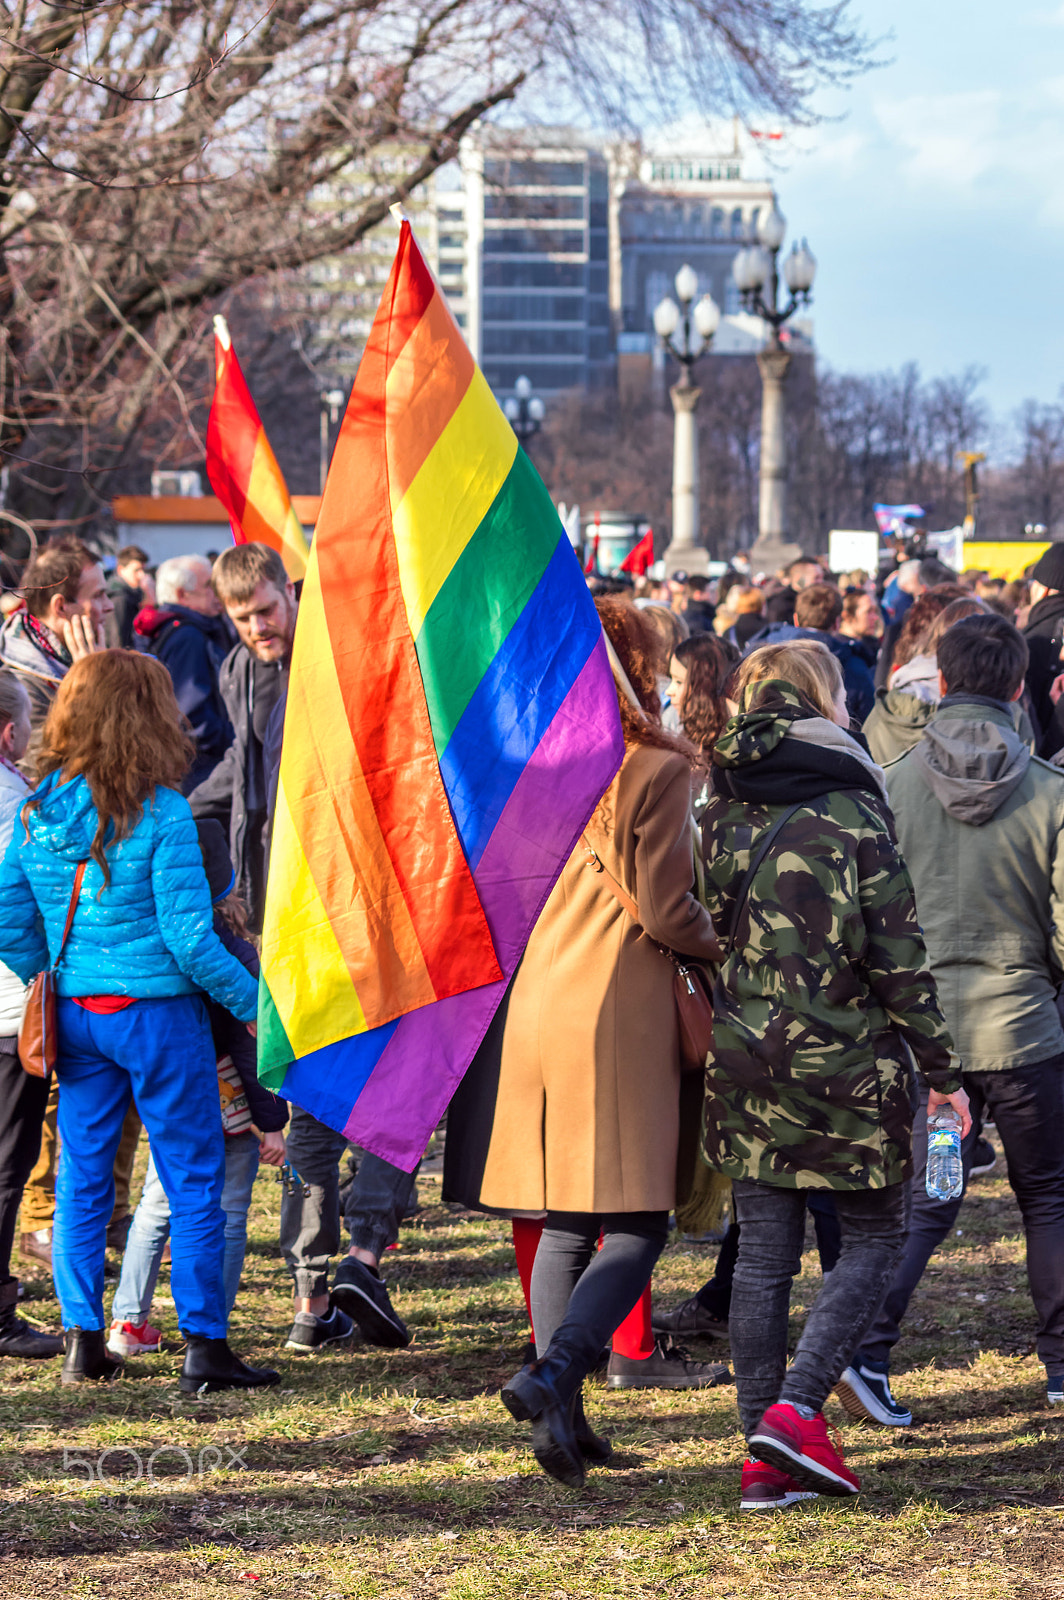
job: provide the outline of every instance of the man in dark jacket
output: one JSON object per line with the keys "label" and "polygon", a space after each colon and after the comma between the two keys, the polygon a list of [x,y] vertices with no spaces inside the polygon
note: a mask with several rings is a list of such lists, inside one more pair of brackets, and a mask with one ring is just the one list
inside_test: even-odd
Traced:
{"label": "man in dark jacket", "polygon": [[149,599],[149,589],[146,585],[146,570],[149,559],[147,552],[136,546],[127,546],[117,553],[115,574],[107,588],[113,604],[113,615],[109,628],[109,642],[119,647],[128,649],[134,647],[134,619]]}
{"label": "man in dark jacket", "polygon": [[[392,1306],[378,1268],[382,1253],[397,1238],[399,1223],[413,1201],[416,1177],[366,1152],[347,1200],[344,1219],[351,1234],[351,1249],[337,1268],[331,1297],[328,1286],[329,1262],[340,1246],[339,1163],[348,1139],[293,1105],[288,1140],[288,1158],[303,1182],[282,1196],[281,1244],[295,1284],[295,1314],[287,1347],[301,1353],[315,1352],[350,1336],[355,1320],[369,1342],[392,1348],[405,1347],[412,1337]],[[236,736],[216,769],[188,798],[196,818],[214,816],[228,826],[236,889],[251,908],[256,929],[261,929],[264,908],[269,826],[280,758],[283,712],[297,611],[296,595],[278,554],[265,545],[244,543],[224,552],[215,563],[211,581],[242,641],[223,663],[219,684]]]}
{"label": "man in dark jacket", "polygon": [[[990,613],[961,620],[943,635],[937,652],[942,698],[919,743],[885,773],[901,848],[914,882],[917,909],[944,1017],[954,1038],[972,1108],[973,1128],[961,1147],[966,1182],[981,1119],[993,1119],[1005,1149],[1010,1180],[1025,1222],[1028,1281],[1038,1320],[1037,1351],[1046,1368],[1048,1402],[1064,1406],[1064,1035],[1055,999],[1064,971],[1064,773],[1032,755],[1015,728],[1010,708],[1022,691],[1028,651],[1022,637],[1008,620]],[[938,1243],[952,1230],[962,1201],[930,1200],[926,1190],[926,1108],[916,1114],[910,1220],[904,1251],[882,1307],[838,1386],[846,1409],[886,1425],[907,1426],[912,1416],[890,1393],[889,1360],[909,1299]]]}
{"label": "man in dark jacket", "polygon": [[285,693],[297,612],[296,594],[278,553],[266,545],[250,543],[235,546],[219,555],[212,572],[214,588],[241,640],[220,666],[219,690],[235,736],[214,770],[188,797],[196,818],[215,817],[227,829],[236,875],[236,889],[247,906],[252,929],[261,930],[265,896],[266,836],[269,782],[264,759],[264,748],[271,715]]}
{"label": "man in dark jacket", "polygon": [[1064,746],[1064,717],[1058,713],[1050,692],[1052,684],[1062,671],[1062,648],[1064,644],[1064,544],[1055,543],[1044,553],[1035,566],[1031,578],[1032,605],[1023,631],[1030,654],[1027,681],[1037,719],[1040,739],[1039,752],[1044,757],[1051,756]]}
{"label": "man in dark jacket", "polygon": [[135,630],[147,649],[165,665],[172,679],[178,704],[189,721],[198,751],[184,788],[187,795],[210,775],[233,740],[233,730],[219,686],[219,672],[233,642],[221,615],[222,605],[213,587],[211,564],[202,556],[192,555],[170,559],[161,564],[156,575],[157,606],[144,608],[135,619]]}

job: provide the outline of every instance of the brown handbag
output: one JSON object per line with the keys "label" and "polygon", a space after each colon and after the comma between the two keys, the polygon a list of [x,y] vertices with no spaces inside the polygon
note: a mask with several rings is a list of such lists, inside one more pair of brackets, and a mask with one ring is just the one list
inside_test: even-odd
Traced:
{"label": "brown handbag", "polygon": [[[712,995],[709,976],[699,963],[687,961],[670,948],[654,940],[655,947],[676,967],[673,989],[678,1019],[681,1072],[703,1071],[712,1043],[713,1017]],[[636,903],[607,869],[585,833],[582,838],[589,865],[602,874],[609,890],[637,925],[642,926]]]}
{"label": "brown handbag", "polygon": [[18,1053],[21,1064],[28,1075],[47,1080],[54,1069],[57,1055],[56,1008],[56,975],[71,929],[88,861],[78,864],[61,942],[52,966],[38,974],[29,990],[18,1035]]}

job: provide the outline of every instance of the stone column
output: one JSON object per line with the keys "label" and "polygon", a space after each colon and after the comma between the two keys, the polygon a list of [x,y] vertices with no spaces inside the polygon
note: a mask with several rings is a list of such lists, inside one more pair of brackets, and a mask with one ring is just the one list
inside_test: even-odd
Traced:
{"label": "stone column", "polygon": [[671,387],[670,393],[674,414],[674,454],[672,508],[672,537],[664,556],[667,573],[678,570],[704,569],[706,556],[700,538],[697,422],[696,411],[701,392],[698,387],[690,384],[679,383]]}
{"label": "stone column", "polygon": [[784,383],[792,357],[789,352],[776,343],[766,346],[757,357],[763,388],[759,497],[759,537],[750,553],[756,564],[767,569],[792,559],[798,548],[788,543],[786,523],[786,449]]}

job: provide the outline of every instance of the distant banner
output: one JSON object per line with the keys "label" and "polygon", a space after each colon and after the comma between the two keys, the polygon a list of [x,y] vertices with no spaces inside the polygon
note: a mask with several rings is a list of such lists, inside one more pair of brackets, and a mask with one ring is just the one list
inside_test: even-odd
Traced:
{"label": "distant banner", "polygon": [[873,509],[880,534],[888,535],[904,533],[910,531],[913,523],[922,520],[927,514],[922,506],[915,504],[896,505],[876,504]]}

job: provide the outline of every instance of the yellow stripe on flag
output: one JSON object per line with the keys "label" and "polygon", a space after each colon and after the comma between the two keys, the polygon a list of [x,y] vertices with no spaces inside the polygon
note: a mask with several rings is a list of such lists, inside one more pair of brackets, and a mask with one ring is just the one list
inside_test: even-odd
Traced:
{"label": "yellow stripe on flag", "polygon": [[511,470],[518,442],[478,368],[462,399],[398,506],[393,506],[393,531],[403,595],[412,635],[416,638],[428,611],[457,560],[482,521]]}
{"label": "yellow stripe on flag", "polygon": [[308,553],[305,535],[292,506],[286,484],[264,430],[260,427],[255,447],[242,522],[242,530],[247,541],[264,543],[280,549],[288,575],[295,580],[304,577]]}
{"label": "yellow stripe on flag", "polygon": [[271,846],[269,895],[273,905],[286,908],[284,936],[280,949],[268,947],[264,935],[262,961],[267,987],[296,1058],[367,1029],[366,1021],[327,912],[320,899],[292,817],[282,781],[278,791]]}

